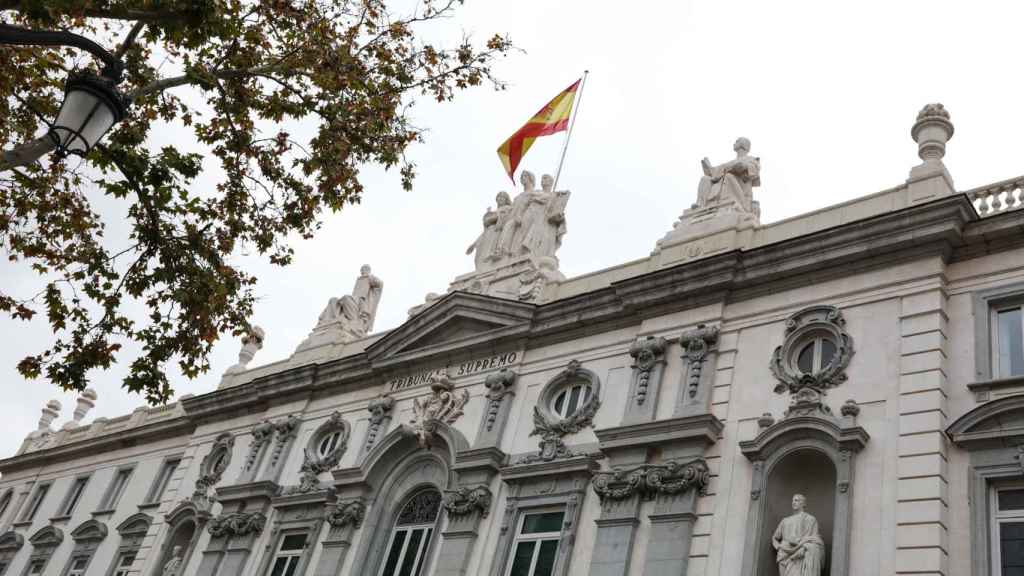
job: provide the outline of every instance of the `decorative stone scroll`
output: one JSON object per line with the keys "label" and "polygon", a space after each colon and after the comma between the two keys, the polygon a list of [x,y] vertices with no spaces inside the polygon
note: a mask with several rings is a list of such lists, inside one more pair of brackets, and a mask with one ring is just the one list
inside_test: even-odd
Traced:
{"label": "decorative stone scroll", "polygon": [[259,512],[246,513],[244,512],[237,512],[216,517],[211,519],[206,530],[214,537],[235,536],[245,536],[253,534],[258,534],[262,532],[267,520],[265,515]]}
{"label": "decorative stone scroll", "polygon": [[677,396],[675,416],[689,416],[708,412],[714,376],[714,358],[717,351],[720,330],[718,326],[707,326],[700,323],[696,328],[683,332],[680,336],[679,342],[683,352],[681,357],[684,363],[684,368]]}
{"label": "decorative stone scroll", "polygon": [[485,427],[486,431],[491,431],[495,425],[504,397],[515,394],[512,388],[516,379],[516,374],[506,368],[502,368],[501,370],[488,376],[485,380],[485,385],[488,390],[486,395],[487,401],[487,407],[485,419]]}
{"label": "decorative stone scroll", "polygon": [[639,496],[645,499],[652,499],[658,495],[673,495],[692,490],[702,495],[706,490],[709,480],[709,469],[704,459],[697,459],[687,462],[672,461],[664,464],[642,465],[635,468],[594,473],[592,484],[593,490],[601,500],[621,500],[635,496]]}
{"label": "decorative stone scroll", "polygon": [[[576,433],[593,424],[593,418],[600,407],[600,381],[596,374],[589,370],[583,368],[580,362],[574,359],[568,363],[567,367],[546,384],[539,397],[538,404],[534,409],[534,427],[529,436],[540,436],[540,452],[520,459],[518,463],[528,463],[540,461],[548,461],[558,458],[566,458],[579,455],[567,448],[562,439],[564,436]],[[589,398],[574,412],[562,418],[552,412],[551,407],[555,397],[567,384],[576,379],[585,380],[591,389]]]}
{"label": "decorative stone scroll", "polygon": [[338,503],[336,507],[328,513],[326,520],[332,527],[340,528],[351,526],[357,529],[361,527],[366,513],[366,508],[365,501],[361,498],[356,498],[343,503]]}
{"label": "decorative stone scroll", "polygon": [[422,402],[418,399],[414,399],[413,406],[414,417],[411,423],[412,429],[422,448],[430,448],[434,439],[438,423],[453,424],[463,413],[463,408],[469,399],[469,393],[465,389],[460,395],[455,391],[453,382],[447,376],[437,375],[431,378],[431,385],[432,394]]}
{"label": "decorative stone scroll", "polygon": [[[811,388],[819,392],[838,386],[848,378],[845,371],[854,353],[853,340],[845,330],[845,321],[840,310],[833,306],[823,305],[806,308],[790,316],[785,323],[785,338],[783,344],[775,349],[770,365],[771,371],[779,382],[774,389],[777,394],[787,392],[794,394],[804,388]],[[821,364],[809,372],[802,370],[798,364],[800,354],[809,345],[814,344],[815,340],[828,341],[835,349],[827,360],[822,352]]]}
{"label": "decorative stone scroll", "polygon": [[256,472],[264,446],[273,438],[274,426],[269,420],[265,420],[253,427],[251,433],[253,438],[250,444],[243,468],[243,479],[251,479]]}
{"label": "decorative stone scroll", "polygon": [[296,437],[300,421],[296,416],[290,415],[285,419],[274,424],[274,429],[276,433],[276,437],[271,457],[270,463],[271,467],[276,467],[290,441]]}
{"label": "decorative stone scroll", "polygon": [[481,485],[472,488],[464,486],[460,487],[455,490],[446,490],[441,504],[450,516],[464,516],[477,510],[484,519],[488,516],[493,494],[488,487]]}
{"label": "decorative stone scroll", "polygon": [[660,380],[661,370],[657,370],[665,364],[664,354],[667,344],[665,338],[650,336],[638,339],[630,346],[629,353],[634,361],[632,367],[634,371],[634,386],[631,400],[638,406],[644,406],[652,392],[657,392],[651,388],[659,386],[659,381],[652,382],[652,377]]}

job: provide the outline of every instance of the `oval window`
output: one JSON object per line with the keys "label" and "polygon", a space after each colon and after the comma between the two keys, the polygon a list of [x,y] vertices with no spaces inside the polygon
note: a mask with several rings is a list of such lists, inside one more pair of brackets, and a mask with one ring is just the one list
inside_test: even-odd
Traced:
{"label": "oval window", "polygon": [[560,418],[564,419],[569,417],[576,413],[589,399],[591,394],[591,386],[589,382],[577,382],[566,386],[555,396],[551,411]]}

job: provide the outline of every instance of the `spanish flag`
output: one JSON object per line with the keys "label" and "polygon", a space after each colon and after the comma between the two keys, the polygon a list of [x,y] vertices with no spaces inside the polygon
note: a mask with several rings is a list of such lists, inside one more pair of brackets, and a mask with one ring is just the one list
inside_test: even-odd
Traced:
{"label": "spanish flag", "polygon": [[517,131],[500,146],[497,151],[500,159],[510,178],[514,180],[514,174],[520,162],[537,137],[544,136],[567,130],[577,90],[582,80],[578,80],[555,97],[538,112],[521,128]]}

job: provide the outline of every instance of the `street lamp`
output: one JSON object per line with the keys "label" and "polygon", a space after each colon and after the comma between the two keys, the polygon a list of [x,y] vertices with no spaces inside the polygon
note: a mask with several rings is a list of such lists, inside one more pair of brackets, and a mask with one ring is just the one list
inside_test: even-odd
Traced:
{"label": "street lamp", "polygon": [[85,156],[113,125],[124,118],[130,101],[115,88],[121,79],[124,65],[119,59],[91,40],[70,32],[48,31],[36,31],[0,23],[0,44],[55,46],[71,46],[85,50],[105,63],[100,75],[87,71],[74,71],[65,82],[65,97],[57,117],[48,134],[56,146],[58,155],[72,154]]}

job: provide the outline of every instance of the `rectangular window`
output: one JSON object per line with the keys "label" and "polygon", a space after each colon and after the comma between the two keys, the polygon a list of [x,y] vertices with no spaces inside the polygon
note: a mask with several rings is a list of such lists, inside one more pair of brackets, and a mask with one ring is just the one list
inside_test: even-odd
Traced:
{"label": "rectangular window", "polygon": [[1020,304],[993,307],[993,363],[996,378],[1005,378],[1024,375],[1024,307]]}
{"label": "rectangular window", "polygon": [[45,560],[34,560],[30,562],[28,569],[26,573],[31,576],[44,574],[43,573],[46,564]]}
{"label": "rectangular window", "polygon": [[133,468],[128,467],[116,470],[114,477],[108,489],[100,506],[100,510],[112,510],[116,509],[119,500],[126,488],[129,480],[133,472]]}
{"label": "rectangular window", "polygon": [[554,568],[564,519],[564,510],[553,510],[526,513],[522,514],[512,549],[507,576],[550,576]]}
{"label": "rectangular window", "polygon": [[49,483],[39,485],[36,489],[29,504],[20,520],[26,522],[33,520],[45,498],[50,487]]}
{"label": "rectangular window", "polygon": [[66,576],[85,576],[87,567],[89,563],[89,556],[81,556],[72,559],[71,563]]}
{"label": "rectangular window", "polygon": [[160,470],[153,486],[150,492],[150,496],[146,501],[152,503],[161,501],[163,495],[168,485],[173,474],[180,463],[180,458],[167,459],[163,464]]}
{"label": "rectangular window", "polygon": [[995,489],[993,523],[993,576],[1013,576],[1024,575],[1024,487],[1016,486]]}
{"label": "rectangular window", "polygon": [[80,500],[89,481],[89,476],[76,478],[72,484],[61,508],[59,516],[71,516]]}
{"label": "rectangular window", "polygon": [[294,533],[292,534],[285,534],[281,539],[278,549],[271,566],[270,576],[297,576],[297,572],[303,551],[305,550],[308,533]]}
{"label": "rectangular window", "polygon": [[114,576],[128,576],[130,570],[135,560],[136,554],[135,552],[124,552],[118,559],[115,570]]}

